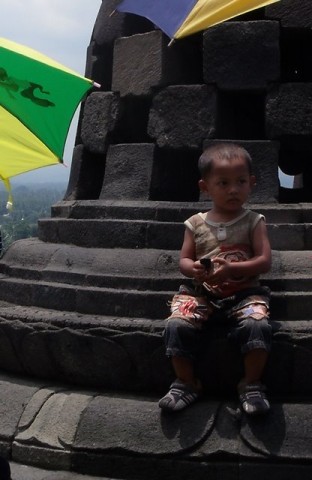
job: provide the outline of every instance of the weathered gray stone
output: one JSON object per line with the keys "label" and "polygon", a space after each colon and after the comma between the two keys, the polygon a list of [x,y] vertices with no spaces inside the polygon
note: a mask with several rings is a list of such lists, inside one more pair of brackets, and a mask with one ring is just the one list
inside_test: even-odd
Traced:
{"label": "weathered gray stone", "polygon": [[19,426],[19,432],[23,432],[30,427],[36,417],[47,400],[59,390],[60,390],[60,387],[52,387],[48,388],[42,388],[35,392],[33,396],[30,400],[25,409],[20,419]]}
{"label": "weathered gray stone", "polygon": [[276,81],[280,78],[279,51],[279,22],[261,21],[253,22],[236,22],[222,23],[205,31],[203,35],[203,63],[204,81],[208,84],[216,84],[220,89],[229,90],[254,90],[265,89],[269,82]]}
{"label": "weathered gray stone", "polygon": [[[25,240],[23,251],[19,249],[17,244],[12,245],[6,256],[6,260],[2,264],[2,274],[5,266],[10,269],[18,268],[22,260],[25,268],[25,278],[40,279],[46,281],[53,278],[53,274],[59,273],[61,279],[66,280],[66,275],[72,276],[77,275],[81,285],[101,286],[101,276],[105,277],[108,271],[112,282],[114,276],[126,275],[129,280],[129,286],[137,280],[133,275],[133,259],[138,265],[138,276],[150,278],[154,277],[159,278],[167,277],[182,278],[177,269],[179,253],[175,251],[156,249],[133,250],[116,248],[112,250],[103,248],[87,249],[68,244],[60,249],[58,245],[41,242],[34,238]],[[36,261],[32,259],[35,250],[37,254]],[[304,263],[300,259],[300,264]]]}
{"label": "weathered gray stone", "polygon": [[[2,327],[13,344],[20,345],[16,354],[20,364],[28,374],[88,386],[103,386],[131,391],[164,391],[172,379],[170,364],[165,358],[162,334],[164,322],[130,318],[85,315],[74,313],[64,313],[51,310],[49,315],[43,310],[21,307],[2,307]],[[285,321],[273,321],[274,343],[265,377],[265,381],[273,394],[290,394],[307,395],[312,389],[309,373],[312,359],[312,336],[309,321],[298,321],[298,315],[302,316],[311,306],[311,296],[307,295],[305,303],[303,293],[299,297],[301,302],[298,307],[298,294],[292,300],[289,296],[284,312],[281,306],[275,311],[276,297],[272,301],[272,318],[279,314]],[[219,326],[209,330],[207,338],[208,349],[201,358],[198,372],[209,395],[219,392],[223,395],[232,395],[236,388],[236,383],[242,374],[241,359],[238,349],[227,341],[228,328]],[[11,329],[12,319],[28,318],[28,329],[20,328],[17,337]],[[159,305],[151,301],[151,297],[146,295],[151,305],[142,304],[150,318],[149,308],[159,309]],[[13,368],[1,359],[1,368]],[[169,310],[164,300],[164,307],[163,318]],[[133,310],[138,307],[133,300]]]}
{"label": "weathered gray stone", "polygon": [[111,90],[112,71],[113,59],[113,52],[114,42],[117,38],[131,35],[135,33],[145,32],[154,28],[150,21],[142,17],[129,15],[117,12],[113,13],[120,0],[105,0],[102,3],[97,17],[95,23],[89,47],[87,53],[86,72],[86,76],[100,83],[103,90]]}
{"label": "weathered gray stone", "polygon": [[12,475],[12,479],[29,480],[111,480],[111,479],[86,475],[81,475],[78,473],[58,470],[54,471],[39,468],[27,465],[22,465],[14,462],[10,462]]}
{"label": "weathered gray stone", "polygon": [[112,91],[119,92],[122,97],[127,95],[146,96],[151,96],[155,87],[159,88],[174,83],[193,83],[199,80],[200,76],[197,60],[198,60],[199,52],[197,45],[188,44],[177,42],[168,48],[168,39],[161,31],[157,30],[156,31],[124,38],[120,38],[115,41],[113,70]]}
{"label": "weathered gray stone", "polygon": [[69,453],[71,453],[67,450],[64,450],[48,448],[39,447],[30,443],[29,445],[24,445],[17,442],[14,442],[12,446],[12,458],[17,462],[21,464],[27,465],[28,464],[44,468],[51,470],[69,470],[71,467],[71,461]]}
{"label": "weathered gray stone", "polygon": [[133,34],[150,30],[154,28],[153,24],[147,19],[142,17],[129,15],[116,11],[116,7],[118,6],[119,0],[107,0],[103,1],[96,19],[92,35],[92,40],[94,40],[98,51],[101,47],[107,44],[112,45],[117,38],[131,35]]}
{"label": "weathered gray stone", "polygon": [[82,246],[101,248],[142,248],[146,247],[151,248],[161,248],[166,247],[170,249],[180,248],[180,237],[175,237],[169,233],[183,234],[183,225],[179,224],[177,225],[164,222],[163,226],[169,235],[168,242],[164,244],[165,232],[158,232],[158,237],[163,239],[162,244],[157,244],[153,234],[156,229],[156,225],[140,221],[131,222],[108,219],[109,220],[93,220],[87,221],[79,220],[51,222],[41,221],[39,228],[39,235],[41,240],[46,242],[49,237],[55,243],[67,243]]}
{"label": "weathered gray stone", "polygon": [[72,166],[67,190],[64,197],[65,200],[92,199],[98,199],[102,186],[104,174],[105,162],[105,155],[100,154],[100,155],[90,153],[80,144],[75,147],[74,149]]}
{"label": "weathered gray stone", "polygon": [[271,459],[278,458],[283,459],[292,458],[293,461],[303,461],[311,459],[312,443],[310,429],[312,409],[311,404],[292,403],[294,404],[273,404],[271,413],[260,421],[254,421],[244,418],[241,431],[241,436],[244,443],[248,450],[257,452],[263,456]]}
{"label": "weathered gray stone", "polygon": [[119,96],[111,92],[93,92],[88,98],[85,104],[83,112],[81,132],[81,136],[84,147],[91,153],[100,154],[105,154],[108,146],[109,137],[117,127],[120,116],[120,103]]}
{"label": "weathered gray stone", "polygon": [[297,28],[305,28],[310,29],[312,26],[312,6],[310,0],[283,0],[282,2],[278,2],[265,8],[265,14],[267,18],[279,20],[281,23],[282,27]]}
{"label": "weathered gray stone", "polygon": [[196,445],[203,442],[209,435],[213,427],[218,404],[212,402],[204,408],[203,404],[194,405],[193,409],[187,409],[176,417],[162,415],[155,401],[142,399],[138,402],[134,399],[111,395],[111,397],[99,396],[92,400],[86,410],[78,428],[74,448],[79,450],[84,449],[90,444],[90,434],[92,430],[93,450],[107,452],[118,449],[120,452],[136,454],[173,455],[184,453],[188,457],[188,451]]}
{"label": "weathered gray stone", "polygon": [[[239,477],[234,465],[242,464],[239,469],[244,479],[250,470],[249,466],[261,461],[263,473],[267,467],[262,461],[268,459],[274,468],[293,465],[297,462],[311,462],[310,404],[301,402],[283,403],[272,401],[272,409],[269,414],[260,418],[246,417],[238,408],[238,400],[227,402],[209,401],[205,398],[191,407],[175,415],[163,415],[157,404],[157,398],[129,396],[106,391],[100,394],[93,391],[86,392],[62,390],[61,386],[43,388],[32,383],[32,395],[24,398],[25,410],[22,416],[5,418],[7,422],[15,428],[12,440],[12,471],[24,471],[13,462],[29,460],[34,465],[46,465],[55,470],[74,467],[82,471],[92,473],[101,470],[102,475],[111,475],[115,478],[125,478],[125,469],[130,476],[136,471],[136,478],[144,478],[143,471],[150,478],[159,478],[159,472],[168,474],[167,478],[174,478],[173,472],[181,471],[184,480],[197,465],[198,478],[204,479],[208,472],[218,479],[234,480]],[[52,477],[40,476],[44,473],[34,468],[34,478],[39,480],[71,478],[71,473],[51,472]],[[16,393],[16,385],[11,382],[7,386],[11,395]],[[224,470],[215,459],[223,457]],[[0,410],[0,420],[1,424],[6,413]],[[23,479],[28,479],[28,468]]]}
{"label": "weathered gray stone", "polygon": [[[72,446],[75,437],[77,426],[82,415],[90,400],[90,395],[83,393],[51,392],[42,404],[40,410],[36,410],[36,405],[33,406],[30,400],[24,414],[21,418],[21,424],[18,432],[14,440],[21,444],[27,444],[31,441],[33,445],[39,446],[47,448],[64,450]],[[32,419],[30,417],[32,411]]]}
{"label": "weathered gray stone", "polygon": [[110,146],[107,156],[105,176],[100,199],[126,199],[147,200],[149,196],[153,165],[155,148],[153,144],[124,144],[122,145],[114,145]]}
{"label": "weathered gray stone", "polygon": [[[29,326],[29,330],[25,332],[25,329],[21,328],[21,333],[24,333],[20,350],[17,355],[23,365],[24,370],[28,372],[29,375],[34,375],[43,378],[58,378],[59,374],[56,363],[54,361],[52,351],[49,351],[47,339],[49,336],[47,332],[57,330],[54,326],[43,325],[36,325],[36,329]],[[13,336],[11,332],[11,337]]]}
{"label": "weathered gray stone", "polygon": [[34,406],[31,401],[25,411],[25,417],[21,417],[21,427],[16,435],[13,447],[13,453],[15,461],[30,463],[47,467],[69,469],[70,467],[70,449],[76,433],[77,425],[84,410],[90,400],[90,394],[75,392],[51,392],[43,402],[38,412],[37,409],[37,399],[34,400]]}
{"label": "weathered gray stone", "polygon": [[[140,218],[145,221],[151,220],[163,222],[182,222],[190,216],[196,213],[201,209],[209,208],[210,203],[206,201],[185,202],[145,201],[129,201],[125,202],[121,200],[109,201],[100,200],[98,201],[85,200],[85,201],[76,202],[59,201],[51,207],[53,219],[81,219],[86,218],[90,219],[94,218],[121,219],[136,220]],[[286,204],[275,204],[253,204],[252,207],[255,211],[263,212],[267,219],[268,223],[312,223],[312,207],[311,203]],[[0,268],[4,260],[3,258],[0,264]],[[30,239],[24,240],[28,243]]]}
{"label": "weathered gray stone", "polygon": [[18,423],[25,407],[32,397],[40,387],[39,385],[35,385],[30,382],[21,379],[17,382],[3,374],[1,374],[0,381],[1,394],[0,411],[0,422],[1,440],[11,443],[17,431]]}
{"label": "weathered gray stone", "polygon": [[14,343],[10,335],[7,331],[3,326],[2,319],[0,319],[0,340],[1,344],[0,355],[0,362],[3,368],[9,371],[12,371],[16,373],[19,373],[23,371],[23,365],[21,364],[14,347]]}
{"label": "weathered gray stone", "polygon": [[301,250],[305,248],[305,229],[303,225],[292,225],[291,233],[287,234],[289,231],[289,224],[283,224],[279,225],[278,224],[274,225],[269,225],[268,227],[270,239],[272,244],[272,248],[279,250]]}
{"label": "weathered gray stone", "polygon": [[[139,220],[131,222],[124,220],[114,220],[109,219],[100,221],[91,220],[84,222],[80,220],[72,220],[69,228],[69,222],[61,219],[57,222],[41,221],[39,232],[40,240],[45,241],[49,238],[55,243],[70,243],[81,247],[86,246],[94,248],[139,248],[166,249],[166,247],[171,250],[179,249],[183,238],[184,228],[183,223],[165,222],[161,222],[154,224],[151,222],[144,222]],[[268,230],[273,249],[277,249],[286,251],[290,249],[294,250],[299,249],[303,249],[307,250],[311,249],[311,226],[300,224],[292,224],[289,236],[285,236],[285,232],[289,230],[287,224],[278,224],[273,223],[268,225]],[[272,184],[275,183],[273,178]]]}
{"label": "weathered gray stone", "polygon": [[166,88],[157,94],[153,99],[152,107],[150,113],[148,128],[149,135],[156,140],[158,146],[162,148],[181,149],[197,149],[202,148],[203,140],[207,138],[214,138],[216,131],[216,113],[217,101],[215,88],[204,85],[184,85],[182,86],[171,86]]}
{"label": "weathered gray stone", "polygon": [[[70,230],[67,228],[70,222],[63,220],[54,223],[46,221],[40,222],[40,227],[39,232],[40,240],[45,241],[49,238],[53,239],[53,243],[70,243],[80,246],[86,246],[98,248],[122,248],[155,248],[165,249],[166,247],[171,250],[180,248],[184,230],[183,224],[171,222],[161,222],[154,224],[151,222],[145,223],[139,220],[135,222],[128,222],[125,220],[108,220],[96,221],[92,220],[85,222],[79,220],[71,221]],[[311,249],[311,225],[293,224],[289,236],[285,238],[285,233],[288,229],[287,224],[282,224],[274,223],[268,225],[269,237],[272,243],[272,248],[286,251],[290,249],[303,249],[307,250]],[[275,183],[273,178],[271,183]]]}
{"label": "weathered gray stone", "polygon": [[[96,386],[101,386],[106,384],[111,387],[118,388],[122,388],[130,383],[131,377],[131,367],[132,363],[129,354],[126,349],[122,347],[114,337],[110,338],[110,335],[98,325],[98,329],[95,329],[93,334],[73,329],[61,329],[55,334],[50,333],[46,339],[48,345],[50,345],[51,352],[54,358],[54,363],[57,365],[60,377],[67,381],[81,385]],[[117,328],[115,335],[119,332]]]}
{"label": "weathered gray stone", "polygon": [[284,136],[311,136],[312,132],[312,83],[289,83],[287,84],[281,84],[271,88],[267,96],[266,107],[266,130],[268,138],[278,138]]}

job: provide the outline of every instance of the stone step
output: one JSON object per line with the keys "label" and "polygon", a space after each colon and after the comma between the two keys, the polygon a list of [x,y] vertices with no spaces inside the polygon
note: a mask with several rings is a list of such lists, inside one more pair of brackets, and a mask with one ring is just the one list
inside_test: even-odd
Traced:
{"label": "stone step", "polygon": [[[178,286],[186,280],[179,272],[178,268],[179,258],[179,252],[175,250],[145,249],[110,249],[86,248],[70,245],[46,243],[36,238],[32,238],[15,242],[8,250],[0,262],[0,273],[4,274],[9,277],[65,283],[75,285],[101,287],[117,289],[144,290],[177,290]],[[272,251],[273,258],[271,271],[262,277],[264,282],[274,290],[307,291],[311,290],[312,264],[312,251]]]}
{"label": "stone step", "polygon": [[[73,286],[78,285],[82,285],[88,287],[105,288],[123,290],[131,290],[146,291],[147,295],[151,291],[178,291],[181,284],[189,283],[189,281],[178,274],[174,274],[161,277],[154,276],[135,275],[124,272],[118,274],[103,273],[99,274],[93,273],[87,274],[79,270],[73,270],[69,272],[61,269],[50,267],[41,272],[33,268],[27,267],[0,265],[0,272],[7,272],[2,278],[7,278],[5,277],[33,280],[56,283],[65,283]],[[297,274],[293,276],[280,276],[276,278],[271,274],[267,274],[262,276],[260,283],[267,286],[273,291],[294,291],[307,292],[311,291],[311,277],[304,274]]]}
{"label": "stone step", "polygon": [[[145,248],[177,250],[181,248],[184,232],[184,226],[182,222],[164,222],[152,220],[106,219],[74,219],[52,218],[38,220],[38,236],[40,240],[47,242],[72,244],[89,248],[123,248],[136,249]],[[268,223],[268,232],[272,248],[279,250],[304,250],[312,249],[312,223]]]}
{"label": "stone step", "polygon": [[73,472],[58,469],[49,470],[42,468],[35,467],[31,465],[24,464],[24,465],[14,462],[9,462],[12,476],[12,480],[114,480],[114,479],[101,476],[97,476],[81,474]]}
{"label": "stone step", "polygon": [[[16,303],[60,310],[75,311],[81,313],[85,313],[113,315],[159,319],[167,317],[169,309],[168,303],[176,291],[137,290],[133,289],[117,289],[111,288],[82,286],[78,284],[69,284],[57,282],[9,277],[2,274],[0,278],[0,300]],[[298,318],[307,319],[312,318],[312,291],[276,291],[272,292],[271,311],[274,316],[296,320]]]}
{"label": "stone step", "polygon": [[[164,321],[145,318],[131,318],[86,314],[33,307],[25,307],[2,302],[0,306],[0,369],[7,372],[47,380],[79,385],[83,388],[104,388],[119,391],[156,393],[161,396],[173,379],[170,363],[166,360],[162,335]],[[273,338],[273,345],[265,375],[264,380],[271,394],[289,399],[294,397],[312,395],[312,378],[310,374],[312,366],[312,323],[311,320],[272,320]],[[235,346],[227,340],[228,327],[220,324],[212,327],[209,339],[209,347],[203,354],[197,371],[208,394],[230,396],[235,393],[236,385],[242,375],[241,357]]]}
{"label": "stone step", "polygon": [[[44,381],[27,380],[1,374],[0,379],[3,405],[0,411],[1,445],[12,463],[13,480],[70,480],[84,474],[86,479],[125,479],[152,480],[180,478],[186,480],[195,477],[199,480],[216,479],[233,480],[233,478],[243,480],[267,478],[298,478],[309,480],[312,474],[311,435],[310,429],[312,409],[310,397],[299,397],[289,400],[271,396],[271,412],[260,420],[243,415],[240,411],[235,392],[229,396],[223,397],[204,395],[202,399],[187,409],[175,415],[163,415],[157,405],[158,396],[121,393],[105,390],[101,391],[70,388],[58,383],[54,384]],[[42,468],[49,469],[49,473],[43,477]],[[35,476],[29,476],[30,470]]]}
{"label": "stone step", "polygon": [[[0,299],[30,305],[87,313],[90,308],[90,313],[149,318],[165,318],[168,313],[168,301],[181,283],[185,282],[185,278],[178,273],[178,251],[115,249],[88,249],[71,245],[64,245],[45,243],[37,239],[27,239],[14,243],[0,261]],[[273,291],[272,310],[275,316],[282,318],[310,318],[312,305],[310,301],[311,291],[312,262],[306,260],[312,257],[312,252],[283,252],[273,251],[273,268],[263,279],[263,283],[268,285]]]}
{"label": "stone step", "polygon": [[[116,219],[139,220],[152,220],[160,222],[182,222],[190,216],[200,211],[206,211],[211,207],[211,202],[177,202],[143,201],[105,200],[81,200],[77,201],[61,201],[55,204],[51,208],[51,214],[53,218],[90,219]],[[273,204],[249,204],[248,207],[257,212],[264,214],[268,223],[312,223],[312,203],[280,204],[275,203]]]}

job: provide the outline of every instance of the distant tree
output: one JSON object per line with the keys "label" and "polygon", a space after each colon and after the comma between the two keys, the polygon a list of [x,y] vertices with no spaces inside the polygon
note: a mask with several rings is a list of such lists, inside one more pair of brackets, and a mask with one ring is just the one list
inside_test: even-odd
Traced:
{"label": "distant tree", "polygon": [[7,192],[4,190],[0,190],[0,225],[2,237],[2,255],[15,240],[37,236],[38,227],[37,223],[39,218],[48,218],[51,214],[51,206],[64,197],[65,190],[65,186],[61,184],[45,184],[43,185],[24,185],[13,188],[12,191],[14,202],[13,210],[9,213],[6,209],[7,197]]}

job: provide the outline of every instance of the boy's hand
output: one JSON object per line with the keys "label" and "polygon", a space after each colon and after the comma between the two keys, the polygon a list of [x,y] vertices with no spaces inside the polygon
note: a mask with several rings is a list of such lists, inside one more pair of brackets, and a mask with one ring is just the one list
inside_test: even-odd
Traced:
{"label": "boy's hand", "polygon": [[192,271],[193,275],[192,275],[194,279],[200,283],[204,282],[207,277],[207,270],[204,265],[201,264],[200,261],[196,261],[193,263],[193,267]]}
{"label": "boy's hand", "polygon": [[222,258],[217,257],[212,260],[214,268],[211,269],[210,272],[206,272],[206,276],[205,280],[208,284],[213,285],[220,285],[225,282],[230,278],[231,263],[226,260]]}

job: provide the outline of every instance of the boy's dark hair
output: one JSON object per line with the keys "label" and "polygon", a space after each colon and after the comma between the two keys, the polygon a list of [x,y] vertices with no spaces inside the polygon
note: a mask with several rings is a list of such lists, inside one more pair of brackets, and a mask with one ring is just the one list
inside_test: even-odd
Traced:
{"label": "boy's dark hair", "polygon": [[208,176],[212,169],[214,159],[225,159],[229,160],[235,158],[244,158],[246,162],[249,172],[251,175],[252,167],[252,160],[250,155],[245,148],[233,143],[223,142],[225,143],[221,143],[215,144],[205,149],[199,159],[198,166],[201,177],[204,178]]}

